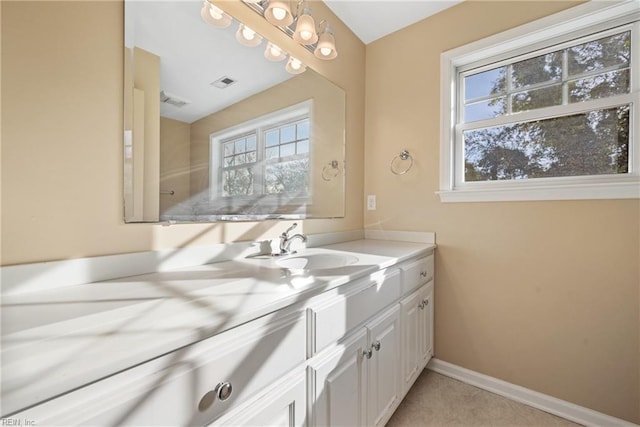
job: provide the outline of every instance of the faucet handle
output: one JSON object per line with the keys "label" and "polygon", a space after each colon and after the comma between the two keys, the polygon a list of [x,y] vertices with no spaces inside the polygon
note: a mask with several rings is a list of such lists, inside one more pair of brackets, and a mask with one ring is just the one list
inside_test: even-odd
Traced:
{"label": "faucet handle", "polygon": [[294,223],[281,235],[286,236],[287,236],[289,232],[296,228],[297,227],[297,223]]}

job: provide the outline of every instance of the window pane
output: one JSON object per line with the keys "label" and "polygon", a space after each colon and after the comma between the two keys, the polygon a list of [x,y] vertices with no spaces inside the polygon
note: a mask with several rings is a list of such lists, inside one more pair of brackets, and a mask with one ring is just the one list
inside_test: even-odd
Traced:
{"label": "window pane", "polygon": [[232,142],[228,142],[224,144],[224,155],[225,157],[233,154],[234,152],[234,143]]}
{"label": "window pane", "polygon": [[512,84],[514,88],[521,88],[527,86],[561,79],[562,75],[562,52],[553,52],[512,64]]}
{"label": "window pane", "polygon": [[228,196],[251,195],[253,194],[253,174],[251,168],[242,168],[229,171],[223,171],[223,196],[228,197]]}
{"label": "window pane", "polygon": [[253,135],[247,138],[246,147],[247,151],[252,151],[256,150],[256,137],[257,136]]}
{"label": "window pane", "polygon": [[280,156],[283,157],[294,155],[295,155],[295,143],[290,143],[292,144],[286,144],[281,146],[280,149]]}
{"label": "window pane", "polygon": [[242,140],[237,140],[235,143],[235,152],[237,153],[241,153],[245,151],[245,139],[240,139]]}
{"label": "window pane", "polygon": [[512,111],[515,112],[527,111],[528,110],[562,104],[562,85],[556,85],[549,87],[545,87],[538,89],[525,91],[517,93],[512,96]]}
{"label": "window pane", "polygon": [[266,132],[266,146],[270,146],[277,145],[279,142],[279,132],[278,129]]}
{"label": "window pane", "polygon": [[630,86],[629,69],[606,73],[590,77],[569,82],[569,98],[570,102],[576,102],[608,97],[622,94],[630,92]]}
{"label": "window pane", "polygon": [[234,164],[237,165],[241,165],[245,163],[245,154],[240,154],[242,155],[236,155],[235,157]]}
{"label": "window pane", "polygon": [[302,159],[287,162],[283,162],[267,166],[265,170],[265,194],[275,194],[284,193],[302,196],[308,194],[308,159]]}
{"label": "window pane", "polygon": [[281,129],[281,141],[282,143],[295,141],[295,135],[296,137],[295,129],[295,125],[291,126],[289,126],[282,128]]}
{"label": "window pane", "polygon": [[297,125],[297,139],[299,140],[304,139],[308,139],[309,137],[309,124],[308,120]]}
{"label": "window pane", "polygon": [[267,148],[265,152],[265,156],[267,160],[272,159],[277,159],[279,156],[279,147],[277,146],[275,147]]}
{"label": "window pane", "polygon": [[251,163],[256,162],[256,151],[253,151],[246,154],[246,161],[247,163]]}
{"label": "window pane", "polygon": [[297,144],[297,153],[300,154],[308,153],[309,151],[309,141],[307,140],[302,140],[304,141],[299,141]]}
{"label": "window pane", "polygon": [[619,107],[593,111],[586,113],[526,123],[520,123],[464,132],[465,181],[509,180],[518,179],[594,175],[628,173],[629,133],[629,105]]}
{"label": "window pane", "polygon": [[495,69],[472,75],[470,75],[464,78],[465,101],[504,93],[505,89],[505,85],[506,67],[501,67]]}
{"label": "window pane", "polygon": [[470,104],[465,106],[465,122],[472,122],[496,117],[504,114],[506,110],[505,99],[506,98],[503,97],[485,101]]}
{"label": "window pane", "polygon": [[586,72],[603,69],[607,67],[619,65],[628,65],[630,62],[630,32],[626,32],[603,38],[572,47],[568,49],[568,67],[569,75],[574,75]]}

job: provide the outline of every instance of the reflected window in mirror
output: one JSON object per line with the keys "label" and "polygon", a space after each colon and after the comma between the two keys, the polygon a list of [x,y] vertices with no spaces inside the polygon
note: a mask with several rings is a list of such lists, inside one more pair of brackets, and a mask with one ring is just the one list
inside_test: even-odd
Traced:
{"label": "reflected window in mirror", "polygon": [[231,127],[210,135],[210,150],[211,156],[209,210],[221,214],[231,213],[241,205],[246,213],[256,214],[275,211],[284,214],[302,213],[311,200],[310,183],[311,124],[312,102],[309,100]]}

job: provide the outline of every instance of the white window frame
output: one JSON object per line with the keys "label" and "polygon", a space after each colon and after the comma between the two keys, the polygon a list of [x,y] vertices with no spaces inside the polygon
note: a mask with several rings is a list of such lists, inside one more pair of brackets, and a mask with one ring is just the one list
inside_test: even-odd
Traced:
{"label": "white window frame", "polygon": [[[636,0],[627,0],[620,2],[590,2],[446,52],[441,55],[441,79],[440,188],[437,193],[442,202],[467,202],[590,199],[619,199],[640,198],[640,22],[640,3]],[[635,27],[632,35],[631,94],[615,96],[623,103],[631,103],[629,141],[630,170],[628,174],[595,176],[544,178],[537,179],[472,182],[463,182],[464,160],[462,149],[461,127],[457,126],[459,110],[459,75],[460,71],[496,63],[526,54],[541,51],[556,45],[627,24]],[[597,109],[596,103],[609,104],[611,99],[591,101],[588,110]],[[525,121],[527,112],[517,114]],[[554,107],[561,114],[565,106]]]}
{"label": "white window frame", "polygon": [[[265,164],[264,159],[264,145],[260,142],[262,138],[261,132],[267,129],[280,126],[286,123],[308,118],[311,132],[313,101],[307,100],[283,109],[267,114],[220,131],[210,135],[210,162],[211,168],[209,172],[209,197],[210,203],[219,203],[223,206],[236,203],[241,205],[253,201],[259,200],[261,206],[267,206],[274,207],[294,203],[311,203],[311,188],[306,196],[289,198],[287,203],[282,204],[283,198],[281,194],[265,194],[256,191],[253,195],[223,196],[221,187],[222,173],[221,161],[222,157],[222,143],[231,139],[242,136],[243,134],[256,133],[257,163]],[[312,163],[312,139],[310,136],[308,156],[310,167]],[[259,185],[263,186],[262,171],[256,171],[260,182],[254,183],[254,190]]]}

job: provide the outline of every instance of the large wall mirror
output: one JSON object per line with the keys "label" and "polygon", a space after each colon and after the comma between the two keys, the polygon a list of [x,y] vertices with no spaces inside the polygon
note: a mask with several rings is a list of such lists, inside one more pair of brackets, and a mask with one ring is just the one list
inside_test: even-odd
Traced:
{"label": "large wall mirror", "polygon": [[237,42],[236,35],[240,24],[235,18],[228,28],[214,28],[201,18],[202,1],[126,1],[125,5],[124,188],[126,222],[151,222],[164,221],[187,222],[234,221],[278,218],[296,219],[344,217],[345,209],[345,92],[310,68],[294,75],[285,69],[285,62],[274,62],[265,57],[269,41],[263,40],[253,48]]}

